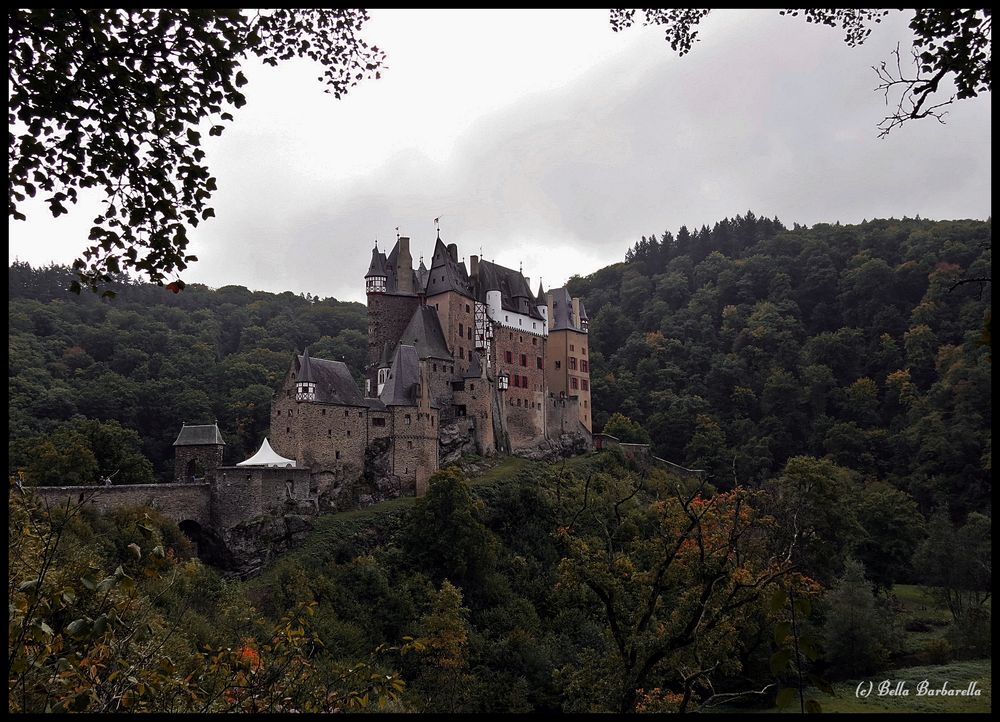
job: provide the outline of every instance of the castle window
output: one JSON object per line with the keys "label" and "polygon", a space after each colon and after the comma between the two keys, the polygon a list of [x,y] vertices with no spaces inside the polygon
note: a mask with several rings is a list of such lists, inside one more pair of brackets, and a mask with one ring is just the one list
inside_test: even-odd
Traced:
{"label": "castle window", "polygon": [[574,351],[575,350],[575,346],[572,344],[570,344],[570,351]]}
{"label": "castle window", "polygon": [[435,362],[433,365],[432,363],[433,369],[433,371],[436,372],[437,370],[437,365]]}
{"label": "castle window", "polygon": [[412,449],[413,447],[413,442],[411,441],[407,441],[407,447],[408,449]]}
{"label": "castle window", "polygon": [[330,429],[328,429],[328,438],[332,438],[332,430]]}
{"label": "castle window", "polygon": [[322,409],[321,411],[321,415],[326,415],[326,409]]}
{"label": "castle window", "polygon": [[472,340],[472,328],[470,325],[467,330],[467,338],[468,340]]}
{"label": "castle window", "polygon": [[560,360],[556,360],[555,363],[555,367],[556,369],[560,369],[561,367],[561,362]]}
{"label": "castle window", "polygon": [[513,359],[512,352],[510,351],[506,351],[505,354],[505,361],[508,363],[512,363],[512,357]]}
{"label": "castle window", "polygon": [[536,327],[536,323],[534,322],[532,322],[532,328],[535,329]]}
{"label": "castle window", "polygon": [[461,359],[465,359],[465,351],[464,347],[459,347],[459,355]]}
{"label": "castle window", "polygon": [[340,459],[341,455],[341,453],[338,449],[336,452],[335,450],[335,459]]}
{"label": "castle window", "polygon": [[349,430],[346,431],[346,436],[349,437],[351,436],[351,431]]}
{"label": "castle window", "polygon": [[385,418],[377,417],[372,418],[372,427],[385,427],[386,423]]}
{"label": "castle window", "polygon": [[585,372],[589,372],[589,365],[587,361],[585,360],[581,360],[580,363],[580,370]]}
{"label": "castle window", "polygon": [[363,412],[361,411],[358,412],[358,417],[361,418],[363,417]]}
{"label": "castle window", "polygon": [[527,355],[523,353],[520,356],[520,364],[523,368],[527,366]]}
{"label": "castle window", "polygon": [[280,409],[276,411],[276,415],[279,416],[282,414],[281,410]]}
{"label": "castle window", "polygon": [[507,315],[505,315],[505,322],[509,322],[509,316]]}
{"label": "castle window", "polygon": [[536,357],[536,368],[539,369],[543,369],[543,361],[542,357]]}
{"label": "castle window", "polygon": [[584,404],[583,404],[586,409],[588,407],[588,403],[587,400],[584,400]]}
{"label": "castle window", "polygon": [[570,381],[571,388],[575,390],[578,389],[578,381],[576,377],[572,377],[571,376]]}
{"label": "castle window", "polygon": [[470,383],[469,389],[470,391],[474,391],[474,384],[472,384]]}
{"label": "castle window", "polygon": [[519,397],[516,402],[516,404],[519,408],[521,405],[521,400]]}
{"label": "castle window", "polygon": [[582,380],[581,381],[581,389],[584,390],[589,390],[589,381],[584,379]]}
{"label": "castle window", "polygon": [[404,424],[406,425],[410,425],[411,423],[411,416],[410,414],[406,414],[405,416],[404,414]]}
{"label": "castle window", "polygon": [[290,434],[290,427],[286,427],[286,434]]}
{"label": "castle window", "polygon": [[532,338],[532,345],[537,345],[537,338]]}
{"label": "castle window", "polygon": [[586,354],[587,356],[587,351],[586,347],[581,347],[581,354],[585,356]]}
{"label": "castle window", "polygon": [[574,357],[570,357],[568,360],[568,368],[571,370],[576,370],[577,368],[577,359]]}
{"label": "castle window", "polygon": [[527,388],[528,388],[528,381],[527,376],[522,376],[522,387]]}
{"label": "castle window", "polygon": [[458,327],[459,327],[458,333],[459,337],[465,336],[464,335],[464,327],[462,323],[459,323]]}
{"label": "castle window", "polygon": [[523,319],[519,318],[518,320],[519,324],[520,325],[518,326],[523,325]]}
{"label": "castle window", "polygon": [[519,343],[523,343],[523,335],[522,335],[520,336],[519,337]]}
{"label": "castle window", "polygon": [[430,417],[431,427],[433,428],[435,424],[435,418],[432,414]]}
{"label": "castle window", "polygon": [[347,417],[349,416],[349,411],[350,410],[346,409],[344,411],[344,416]]}
{"label": "castle window", "polygon": [[466,313],[469,313],[470,311],[470,305],[466,303],[465,308]]}

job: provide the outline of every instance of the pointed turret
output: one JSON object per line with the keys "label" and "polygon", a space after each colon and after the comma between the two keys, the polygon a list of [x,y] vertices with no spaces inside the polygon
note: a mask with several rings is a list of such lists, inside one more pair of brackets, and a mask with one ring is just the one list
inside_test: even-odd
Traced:
{"label": "pointed turret", "polygon": [[579,302],[579,317],[581,330],[584,332],[589,332],[589,321],[584,304],[581,299]]}
{"label": "pointed turret", "polygon": [[384,293],[386,289],[387,276],[385,255],[379,252],[376,244],[372,252],[372,259],[368,271],[365,276],[367,293]]}
{"label": "pointed turret", "polygon": [[536,304],[540,306],[544,306],[548,304],[547,303],[545,294],[542,283],[540,278],[538,290],[536,297]]}
{"label": "pointed turret", "polygon": [[423,257],[421,256],[418,268],[415,273],[417,284],[416,292],[419,294],[425,293],[428,280],[430,273],[424,263]]}
{"label": "pointed turret", "polygon": [[300,367],[296,379],[296,400],[314,401],[316,397],[316,386],[315,379],[308,351],[308,347],[306,347],[300,360]]}

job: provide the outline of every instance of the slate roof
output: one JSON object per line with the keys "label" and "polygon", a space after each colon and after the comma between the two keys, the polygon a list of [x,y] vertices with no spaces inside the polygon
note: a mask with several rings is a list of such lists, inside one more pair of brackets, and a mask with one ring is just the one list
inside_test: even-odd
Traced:
{"label": "slate roof", "polygon": [[430,273],[425,265],[422,256],[419,265],[415,272],[416,284],[415,288],[417,293],[424,293],[429,279]]}
{"label": "slate roof", "polygon": [[589,320],[585,307],[583,300],[581,299],[579,303],[579,313],[581,321],[584,320]]}
{"label": "slate roof", "polygon": [[453,260],[447,248],[438,236],[435,245],[426,286],[426,295],[430,296],[449,291],[453,291],[470,298],[475,298],[472,280],[469,276],[464,264]]}
{"label": "slate roof", "polygon": [[470,350],[469,355],[469,369],[463,374],[463,378],[479,378],[482,374],[482,367],[480,357],[478,352]]}
{"label": "slate roof", "polygon": [[312,364],[308,352],[308,347],[306,347],[301,358],[301,364],[296,381],[306,383],[314,383],[315,381],[312,369]]}
{"label": "slate roof", "polygon": [[[551,331],[555,331],[568,329],[572,330],[583,331],[579,323],[574,323],[572,319],[572,300],[568,291],[564,286],[550,291],[553,301],[553,309],[549,329]],[[586,318],[585,310],[581,301],[580,310],[581,318]]]}
{"label": "slate roof", "polygon": [[537,296],[535,298],[536,304],[546,306],[547,304],[546,296],[540,279]]}
{"label": "slate roof", "polygon": [[400,336],[399,344],[411,345],[415,348],[419,359],[432,358],[453,361],[453,357],[449,352],[436,310],[431,306],[420,306],[416,310],[408,325]]}
{"label": "slate roof", "polygon": [[[353,406],[365,406],[365,402],[354,381],[347,367],[343,362],[314,358],[305,357],[308,361],[308,368],[316,386],[316,401],[335,404]],[[296,355],[295,362],[297,366],[296,372],[300,374],[303,367],[303,356]]]}
{"label": "slate roof", "polygon": [[501,290],[501,304],[502,308],[512,312],[523,314],[539,320],[544,320],[537,308],[537,299],[531,291],[525,278],[520,272],[486,261],[480,260],[478,267],[478,287],[479,291],[476,297],[481,302],[486,303],[486,292],[490,290]]}
{"label": "slate roof", "polygon": [[205,445],[224,445],[227,443],[223,439],[219,430],[217,424],[207,425],[195,425],[189,426],[184,424],[181,429],[177,438],[172,446]]}
{"label": "slate roof", "polygon": [[386,276],[386,258],[384,253],[379,252],[376,245],[372,252],[372,258],[366,277],[377,276]]}
{"label": "slate roof", "polygon": [[419,360],[416,348],[408,345],[400,344],[397,349],[379,400],[386,406],[416,406],[415,387],[420,381],[420,375]]}

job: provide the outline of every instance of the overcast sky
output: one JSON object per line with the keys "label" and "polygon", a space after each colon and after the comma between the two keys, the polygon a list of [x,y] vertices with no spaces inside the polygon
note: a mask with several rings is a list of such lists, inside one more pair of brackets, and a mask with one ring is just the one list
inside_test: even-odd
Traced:
{"label": "overcast sky", "polygon": [[[919,215],[931,219],[986,218],[991,215],[990,95],[953,104],[943,126],[932,120],[908,123],[880,141],[876,127],[886,110],[873,69],[900,41],[905,52],[912,40],[905,13],[894,13],[857,49],[844,44],[842,31],[765,10],[716,10],[702,22],[699,43],[680,59],[654,27],[611,32],[607,10],[538,10],[440,11],[373,10],[363,35],[388,53],[388,70],[337,100],[322,91],[317,66],[302,60],[272,68],[248,64],[247,102],[221,137],[204,137],[207,160],[220,188],[211,201],[217,216],[194,231],[189,251],[201,259],[180,276],[186,281],[364,300],[364,276],[375,238],[383,250],[391,249],[397,231],[410,236],[414,262],[432,255],[435,217],[440,217],[442,240],[457,243],[462,257],[478,253],[552,287],[615,262],[643,235],[712,223],[751,210],[790,225]],[[36,264],[71,261],[82,251],[99,198],[87,196],[69,215],[52,220],[43,202],[25,206],[28,222],[10,222],[9,256]]]}

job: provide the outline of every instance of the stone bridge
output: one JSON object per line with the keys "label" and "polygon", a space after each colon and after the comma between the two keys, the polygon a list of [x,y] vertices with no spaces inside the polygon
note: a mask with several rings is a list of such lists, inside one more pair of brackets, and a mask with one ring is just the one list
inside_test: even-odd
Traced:
{"label": "stone bridge", "polygon": [[212,498],[210,482],[196,483],[175,483],[108,486],[70,486],[34,487],[31,491],[52,506],[83,501],[89,506],[103,512],[112,509],[128,506],[149,506],[178,523],[194,521],[203,528],[210,528],[212,524]]}

